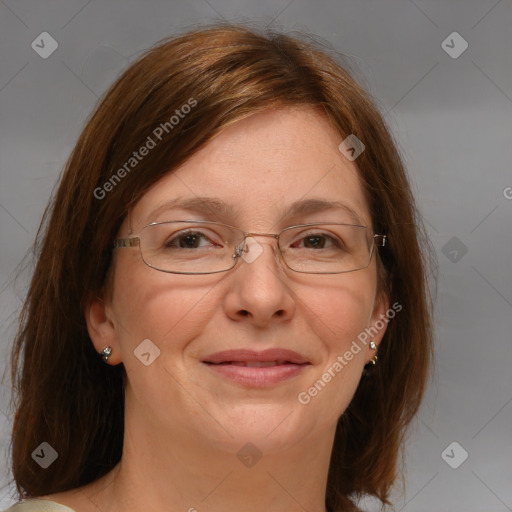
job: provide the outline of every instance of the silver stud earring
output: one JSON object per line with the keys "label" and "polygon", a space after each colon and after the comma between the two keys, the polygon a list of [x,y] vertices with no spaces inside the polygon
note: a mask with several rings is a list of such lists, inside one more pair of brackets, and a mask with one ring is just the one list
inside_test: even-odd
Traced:
{"label": "silver stud earring", "polygon": [[109,345],[102,350],[101,355],[105,363],[108,363],[108,360],[112,352],[112,349]]}
{"label": "silver stud earring", "polygon": [[370,348],[374,350],[378,350],[376,349],[378,348],[374,341],[371,341],[370,344]]}

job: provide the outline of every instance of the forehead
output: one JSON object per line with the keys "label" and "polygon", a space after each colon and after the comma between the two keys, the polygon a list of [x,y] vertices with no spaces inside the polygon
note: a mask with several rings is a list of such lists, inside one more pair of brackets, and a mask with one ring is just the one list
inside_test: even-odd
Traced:
{"label": "forehead", "polygon": [[342,139],[319,112],[311,108],[268,110],[251,116],[227,127],[182,165],[165,176],[151,187],[136,205],[131,215],[133,231],[150,222],[172,218],[161,218],[178,211],[184,204],[195,204],[197,213],[210,214],[216,220],[233,224],[246,230],[267,229],[278,224],[284,217],[316,215],[317,220],[322,214],[322,203],[332,203],[324,209],[332,216],[337,214],[340,222],[349,221],[354,224],[358,220],[370,227],[371,221],[355,163],[346,159],[338,149]]}

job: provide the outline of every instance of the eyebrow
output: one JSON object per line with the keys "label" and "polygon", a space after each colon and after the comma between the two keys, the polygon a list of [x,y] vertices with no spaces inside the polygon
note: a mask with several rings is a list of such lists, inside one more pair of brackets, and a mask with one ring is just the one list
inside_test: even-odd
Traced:
{"label": "eyebrow", "polygon": [[[179,197],[174,199],[167,201],[159,206],[148,215],[145,219],[145,225],[153,218],[165,211],[176,209],[186,210],[192,212],[212,216],[238,218],[241,216],[240,210],[232,205],[213,197],[203,197],[181,198]],[[287,209],[282,212],[281,218],[295,217],[301,215],[309,215],[324,211],[335,210],[340,210],[349,216],[350,220],[359,225],[364,225],[361,218],[353,208],[344,202],[313,198],[311,199],[303,199],[293,202]]]}

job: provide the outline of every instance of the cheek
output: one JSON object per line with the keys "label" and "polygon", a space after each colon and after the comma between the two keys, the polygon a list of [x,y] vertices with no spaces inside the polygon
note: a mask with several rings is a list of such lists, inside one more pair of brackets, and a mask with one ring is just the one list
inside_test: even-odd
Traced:
{"label": "cheek", "polygon": [[143,268],[119,275],[126,276],[116,281],[114,315],[118,325],[116,329],[124,364],[129,364],[129,358],[133,356],[133,351],[144,339],[150,339],[159,349],[164,357],[168,353],[182,351],[187,342],[199,334],[215,310],[215,305],[211,303],[211,294],[207,293],[211,286],[198,280],[191,281],[190,277],[169,275],[157,272],[149,268]]}
{"label": "cheek", "polygon": [[365,362],[366,348],[357,341],[357,337],[367,325],[373,305],[374,291],[372,280],[361,274],[357,276],[355,274],[349,277],[345,275],[345,282],[338,281],[338,286],[329,289],[326,293],[314,295],[308,303],[311,307],[311,315],[315,320],[310,320],[310,326],[314,323],[317,337],[322,340],[322,356],[315,373],[297,397],[301,406],[306,407],[309,415],[316,418],[317,428],[323,429],[335,423],[347,408],[357,388]]}
{"label": "cheek", "polygon": [[324,341],[325,348],[330,352],[337,351],[344,351],[367,325],[373,306],[375,287],[371,274],[350,274],[341,275],[334,280],[324,286],[315,287],[317,291],[309,290],[308,297],[304,301],[309,311],[310,324],[315,326],[317,336]]}

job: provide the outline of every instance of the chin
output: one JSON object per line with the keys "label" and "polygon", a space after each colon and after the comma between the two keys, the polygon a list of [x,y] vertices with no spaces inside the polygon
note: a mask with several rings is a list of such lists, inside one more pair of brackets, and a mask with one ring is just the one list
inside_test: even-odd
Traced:
{"label": "chin", "polygon": [[312,433],[316,427],[320,427],[315,420],[303,406],[294,404],[272,403],[253,405],[244,405],[231,409],[230,414],[216,417],[229,433],[224,435],[217,430],[220,436],[216,435],[213,441],[217,447],[236,454],[246,443],[250,443],[266,454],[282,452],[298,444]]}

